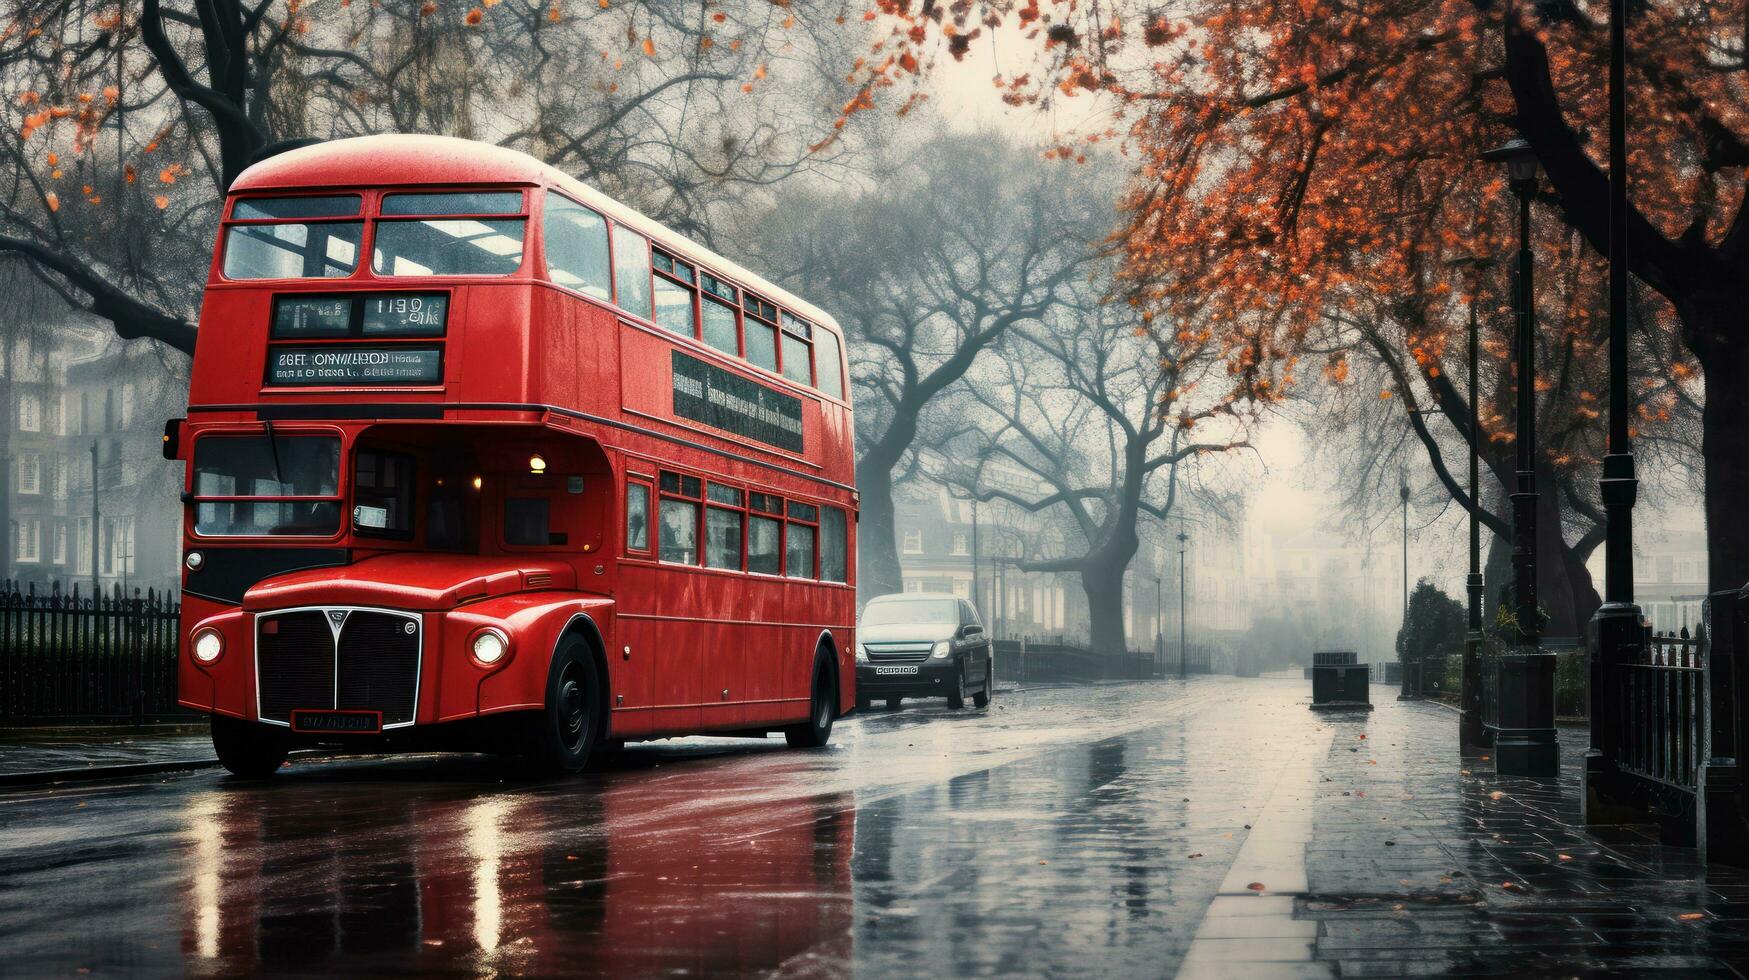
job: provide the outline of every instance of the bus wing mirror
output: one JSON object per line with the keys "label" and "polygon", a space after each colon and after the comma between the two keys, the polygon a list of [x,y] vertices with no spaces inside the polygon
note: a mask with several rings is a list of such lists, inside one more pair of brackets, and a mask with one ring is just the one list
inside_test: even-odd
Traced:
{"label": "bus wing mirror", "polygon": [[162,450],[163,458],[167,460],[179,459],[180,437],[181,427],[186,420],[182,418],[174,418],[165,422],[162,439]]}

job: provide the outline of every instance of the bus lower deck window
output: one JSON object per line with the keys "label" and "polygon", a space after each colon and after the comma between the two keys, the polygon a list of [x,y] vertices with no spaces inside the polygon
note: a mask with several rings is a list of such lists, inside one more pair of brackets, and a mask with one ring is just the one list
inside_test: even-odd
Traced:
{"label": "bus lower deck window", "polygon": [[782,574],[782,521],[751,514],[748,525],[747,568],[749,572],[771,575]]}
{"label": "bus lower deck window", "polygon": [[626,511],[626,550],[644,552],[649,550],[648,532],[649,524],[649,488],[644,484],[635,482],[627,484]]}
{"label": "bus lower deck window", "polygon": [[660,502],[660,560],[680,564],[697,564],[698,507],[696,503],[664,497]]}
{"label": "bus lower deck window", "polygon": [[549,502],[545,497],[533,498],[521,498],[511,497],[505,499],[504,522],[504,539],[506,544],[517,546],[545,546],[552,543],[550,535],[550,511]]}
{"label": "bus lower deck window", "polygon": [[738,570],[741,566],[743,516],[741,512],[710,506],[706,511],[706,566],[712,568]]}

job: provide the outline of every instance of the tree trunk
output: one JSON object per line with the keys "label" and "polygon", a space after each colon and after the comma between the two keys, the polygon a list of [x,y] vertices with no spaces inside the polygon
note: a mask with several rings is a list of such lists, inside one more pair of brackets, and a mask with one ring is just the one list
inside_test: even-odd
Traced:
{"label": "tree trunk", "polygon": [[[1706,384],[1702,420],[1702,455],[1705,472],[1705,507],[1708,551],[1708,591],[1738,589],[1749,583],[1749,522],[1742,511],[1749,498],[1749,453],[1744,452],[1749,436],[1749,388],[1743,381],[1749,368],[1749,322],[1745,322],[1740,296],[1717,295],[1678,305],[1687,345],[1701,363]],[[1721,283],[1720,293],[1731,293],[1730,284]],[[1741,281],[1735,284],[1740,293]]]}
{"label": "tree trunk", "polygon": [[861,500],[857,529],[858,574],[857,589],[859,601],[902,591],[903,584],[897,549],[892,477],[890,470],[878,467],[858,467],[858,488]]}
{"label": "tree trunk", "polygon": [[1123,598],[1123,577],[1128,562],[1090,556],[1090,560],[1080,572],[1081,583],[1087,598],[1090,618],[1090,648],[1095,654],[1117,658],[1127,651]]}

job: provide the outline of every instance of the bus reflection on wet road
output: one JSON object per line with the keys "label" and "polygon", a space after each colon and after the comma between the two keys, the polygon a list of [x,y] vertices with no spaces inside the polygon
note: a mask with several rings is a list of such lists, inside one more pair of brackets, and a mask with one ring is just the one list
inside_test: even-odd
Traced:
{"label": "bus reflection on wet road", "polygon": [[[386,788],[375,778],[323,764],[268,788],[223,787],[199,795],[188,807],[189,870],[182,944],[186,968],[201,975],[238,975],[264,971],[649,975],[661,973],[748,974],[814,959],[825,973],[849,961],[852,923],[850,870],[855,814],[849,794],[736,802],[710,807],[709,819],[686,820],[684,801],[720,787],[705,763],[673,776],[632,762],[627,769],[600,777],[600,792],[579,792],[575,782],[477,795],[428,783]],[[306,795],[289,784],[319,780],[328,790]]]}
{"label": "bus reflection on wet road", "polygon": [[300,759],[263,784],[208,771],[0,792],[0,974],[186,975],[720,975],[1171,974],[1241,841],[1257,799],[1285,761],[1246,735],[1268,730],[1287,743],[1317,721],[1285,686],[1277,697],[1213,698],[1173,684],[1012,693],[985,711],[951,711],[935,705],[845,719],[827,751],[789,751],[780,740],[707,739],[632,746],[604,772],[560,780],[533,779],[482,756]]}

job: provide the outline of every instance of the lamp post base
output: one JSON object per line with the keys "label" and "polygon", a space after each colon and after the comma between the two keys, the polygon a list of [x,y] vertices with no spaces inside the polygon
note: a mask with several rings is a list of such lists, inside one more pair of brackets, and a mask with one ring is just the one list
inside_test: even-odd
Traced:
{"label": "lamp post base", "polygon": [[1590,744],[1583,776],[1582,815],[1587,825],[1642,824],[1648,817],[1643,803],[1630,802],[1629,789],[1611,751],[1621,737],[1623,720],[1616,715],[1617,665],[1630,661],[1646,641],[1641,609],[1634,603],[1606,603],[1595,613],[1589,627],[1589,714]]}
{"label": "lamp post base", "polygon": [[1558,775],[1559,763],[1558,739],[1554,725],[1554,679],[1555,655],[1532,646],[1524,646],[1499,658],[1500,725],[1495,740],[1494,751],[1497,775],[1543,778]]}

